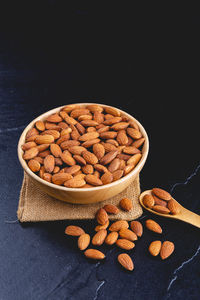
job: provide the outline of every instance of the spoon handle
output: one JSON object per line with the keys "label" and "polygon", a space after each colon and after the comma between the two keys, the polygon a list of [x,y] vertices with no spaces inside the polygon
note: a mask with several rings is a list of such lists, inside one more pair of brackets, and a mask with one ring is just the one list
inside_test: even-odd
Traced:
{"label": "spoon handle", "polygon": [[182,220],[199,228],[200,228],[200,215],[196,215],[198,214],[192,212],[188,210],[187,209],[181,217]]}

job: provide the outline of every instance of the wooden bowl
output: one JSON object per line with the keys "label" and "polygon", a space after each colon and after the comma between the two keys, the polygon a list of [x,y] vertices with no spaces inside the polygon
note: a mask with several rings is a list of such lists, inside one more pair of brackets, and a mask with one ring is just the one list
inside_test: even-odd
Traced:
{"label": "wooden bowl", "polygon": [[[19,140],[18,147],[18,157],[21,164],[23,168],[26,173],[37,186],[46,193],[55,198],[63,201],[75,204],[86,204],[99,202],[110,198],[116,195],[121,192],[130,185],[133,180],[139,173],[143,167],[147,158],[148,153],[149,149],[149,142],[147,134],[145,130],[141,124],[137,120],[127,113],[119,109],[118,110],[124,115],[136,121],[145,140],[142,151],[142,157],[137,165],[130,173],[118,180],[109,184],[97,187],[89,188],[69,188],[62,186],[57,185],[48,182],[42,179],[37,175],[30,170],[22,156],[24,151],[20,148],[25,142],[25,137],[28,130],[33,127],[36,121],[41,120],[45,120],[48,116],[61,110],[62,106],[51,110],[41,115],[32,121],[24,130]],[[91,104],[96,104],[98,103],[77,103],[78,105],[83,106]],[[108,105],[98,104],[104,107]]]}

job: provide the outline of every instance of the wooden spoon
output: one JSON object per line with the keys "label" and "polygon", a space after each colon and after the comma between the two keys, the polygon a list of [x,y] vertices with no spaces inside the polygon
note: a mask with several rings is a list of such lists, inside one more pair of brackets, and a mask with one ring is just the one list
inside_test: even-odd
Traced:
{"label": "wooden spoon", "polygon": [[139,199],[140,203],[144,208],[150,212],[163,217],[175,219],[180,220],[184,222],[188,223],[197,227],[200,228],[200,216],[196,214],[185,208],[173,198],[172,199],[178,203],[180,207],[180,212],[177,214],[176,215],[166,214],[159,213],[151,209],[144,206],[143,201],[143,197],[147,194],[151,194],[152,190],[146,190],[140,195]]}

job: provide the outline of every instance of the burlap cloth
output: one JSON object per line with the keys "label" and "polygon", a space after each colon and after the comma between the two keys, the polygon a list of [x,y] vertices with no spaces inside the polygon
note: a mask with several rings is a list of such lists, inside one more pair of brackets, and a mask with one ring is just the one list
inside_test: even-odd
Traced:
{"label": "burlap cloth", "polygon": [[109,219],[121,219],[132,220],[137,218],[142,215],[142,209],[138,201],[140,190],[139,176],[123,191],[119,194],[109,199],[99,203],[93,204],[84,205],[78,204],[69,204],[62,201],[56,199],[48,195],[38,188],[30,178],[25,173],[21,189],[17,215],[20,222],[31,222],[46,221],[78,219],[93,219],[97,210],[97,209],[101,207],[107,203],[114,204],[118,206],[119,202],[123,197],[127,197],[133,200],[133,209],[129,212],[123,212],[121,209],[119,214],[115,215],[110,215]]}

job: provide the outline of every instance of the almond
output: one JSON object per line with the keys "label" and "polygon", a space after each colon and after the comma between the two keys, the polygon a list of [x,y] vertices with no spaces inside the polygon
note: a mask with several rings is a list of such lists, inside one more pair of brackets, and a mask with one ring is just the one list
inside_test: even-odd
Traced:
{"label": "almond", "polygon": [[149,251],[152,256],[157,256],[160,252],[162,243],[160,242],[162,241],[156,240],[158,241],[153,241],[149,246]]}
{"label": "almond", "polygon": [[64,111],[67,113],[68,113],[77,108],[80,108],[80,106],[75,104],[72,104],[68,105],[61,109]]}
{"label": "almond", "polygon": [[50,144],[54,142],[54,137],[52,135],[46,134],[48,135],[39,135],[35,138],[35,142],[38,144]]}
{"label": "almond", "polygon": [[170,199],[172,200],[169,200],[167,204],[168,208],[173,215],[178,214],[180,211],[180,206],[178,202],[177,203],[174,199]]}
{"label": "almond", "polygon": [[143,233],[143,228],[142,224],[138,221],[132,221],[130,224],[131,230],[139,237],[141,237]]}
{"label": "almond", "polygon": [[104,107],[104,109],[106,112],[108,114],[118,117],[121,115],[120,111],[119,111],[116,109],[112,107]]}
{"label": "almond", "polygon": [[102,225],[106,224],[108,221],[108,216],[106,211],[102,208],[101,208],[97,211],[96,216],[97,222]]}
{"label": "almond", "polygon": [[169,214],[170,212],[170,210],[166,207],[158,205],[154,205],[152,208],[153,210],[162,214]]}
{"label": "almond", "polygon": [[100,171],[98,172],[104,173],[108,172],[108,169],[104,166],[100,164],[95,164],[94,166],[95,170]]}
{"label": "almond", "polygon": [[21,147],[23,151],[29,150],[29,149],[37,146],[35,142],[31,141],[31,142],[24,143]]}
{"label": "almond", "polygon": [[59,138],[60,136],[60,135],[59,131],[55,130],[46,130],[42,132],[41,131],[41,135],[52,135],[53,136],[55,140]]}
{"label": "almond", "polygon": [[119,180],[123,175],[124,171],[122,170],[117,170],[113,172],[113,181]]}
{"label": "almond", "polygon": [[72,175],[71,175],[67,173],[56,173],[58,174],[54,174],[52,177],[52,181],[54,184],[61,185],[66,181],[72,179]]}
{"label": "almond", "polygon": [[65,230],[65,234],[72,236],[79,236],[86,233],[84,231],[81,227],[78,226],[70,225],[66,227]]}
{"label": "almond", "polygon": [[134,248],[135,246],[136,245],[132,242],[126,239],[119,239],[116,241],[116,245],[121,248],[126,250],[130,250]]}
{"label": "almond", "polygon": [[37,160],[33,159],[32,159],[28,161],[28,165],[32,172],[38,172],[40,169],[40,164]]}
{"label": "almond", "polygon": [[109,225],[109,220],[103,225],[97,225],[95,228],[96,233],[97,232],[103,229],[106,229]]}
{"label": "almond", "polygon": [[58,143],[58,140],[57,143],[57,144],[61,144],[60,145],[63,150],[69,149],[69,147],[75,146],[79,146],[80,144],[81,143],[75,140],[67,140],[61,143]]}
{"label": "almond", "polygon": [[54,169],[55,165],[55,159],[53,155],[47,155],[44,160],[44,166],[47,173],[52,173]]}
{"label": "almond", "polygon": [[[61,147],[63,143],[65,145],[64,143],[65,141],[73,142],[75,141],[71,140],[69,141],[70,137],[70,133],[68,133],[64,135],[59,138],[56,142],[56,144],[60,145]],[[79,141],[78,144],[80,144]],[[77,142],[76,140],[75,142]]]}
{"label": "almond", "polygon": [[47,122],[56,123],[63,121],[62,120],[62,118],[56,113],[54,114],[53,114],[47,117],[46,120]]}
{"label": "almond", "polygon": [[104,185],[111,183],[113,181],[113,177],[112,173],[108,172],[104,173],[101,177],[101,181],[102,181]]}
{"label": "almond", "polygon": [[71,179],[64,182],[64,184],[66,187],[73,188],[78,188],[84,186],[86,183],[84,179],[80,178],[81,177],[76,178],[76,175],[75,177]]}
{"label": "almond", "polygon": [[98,144],[94,144],[93,147],[93,152],[99,160],[105,155],[105,149],[102,144],[96,143]]}
{"label": "almond", "polygon": [[132,260],[130,256],[129,255],[125,253],[122,253],[118,255],[118,261],[126,270],[131,271],[134,269],[134,265]]}
{"label": "almond", "polygon": [[81,234],[78,239],[78,247],[80,250],[84,250],[89,246],[90,242],[90,235],[85,233],[83,234]]}
{"label": "almond", "polygon": [[32,136],[38,135],[39,133],[39,132],[36,128],[32,128],[28,130],[26,135],[26,139],[30,138]]}
{"label": "almond", "polygon": [[123,152],[127,154],[131,154],[131,155],[135,154],[140,153],[140,150],[134,146],[125,146],[127,147],[123,148]]}
{"label": "almond", "polygon": [[129,165],[137,165],[137,164],[140,160],[142,156],[142,154],[140,153],[138,153],[134,155],[127,161],[128,166]]}
{"label": "almond", "polygon": [[155,202],[153,196],[149,194],[146,194],[143,198],[142,200],[144,205],[149,208],[151,209],[155,204]]}
{"label": "almond", "polygon": [[[98,129],[97,131],[98,131],[99,134],[105,132],[109,131],[109,126],[105,126],[101,124],[100,125],[98,126],[96,126],[97,130]],[[100,127],[99,129],[97,127],[99,127],[100,126],[101,125],[102,125],[101,129]]]}
{"label": "almond", "polygon": [[168,201],[172,198],[170,194],[166,191],[160,188],[153,188],[152,190],[153,194],[162,199],[163,200]]}
{"label": "almond", "polygon": [[129,123],[125,122],[121,122],[117,123],[111,126],[111,129],[115,131],[117,131],[125,129],[129,126]]}
{"label": "almond", "polygon": [[103,157],[102,158],[101,157],[100,164],[105,165],[109,164],[117,155],[118,153],[118,151],[112,151],[108,153]]}
{"label": "almond", "polygon": [[81,155],[82,152],[85,151],[85,148],[81,146],[72,146],[67,149],[73,154],[77,155]]}
{"label": "almond", "polygon": [[95,154],[92,154],[94,153],[88,151],[84,151],[83,153],[82,151],[82,156],[88,164],[92,164],[93,165],[98,163],[98,159]]}
{"label": "almond", "polygon": [[118,142],[116,140],[112,139],[109,139],[105,142],[112,144],[117,147],[119,146]]}
{"label": "almond", "polygon": [[115,151],[117,150],[117,147],[114,145],[110,143],[106,143],[102,142],[101,144],[104,148],[106,153],[116,150]]}
{"label": "almond", "polygon": [[103,123],[104,121],[104,114],[103,114],[100,112],[95,112],[93,117],[94,121],[95,121],[99,124]]}
{"label": "almond", "polygon": [[103,139],[112,139],[116,137],[117,136],[117,132],[113,131],[109,131],[105,132],[102,132],[100,133],[100,137]]}
{"label": "almond", "polygon": [[45,163],[44,162],[44,159],[38,156],[37,156],[33,158],[35,159],[33,160],[35,160],[41,164]]}
{"label": "almond", "polygon": [[119,213],[119,208],[118,210],[117,206],[110,204],[105,204],[107,205],[103,205],[105,206],[103,207],[107,213],[116,215],[117,214]]}
{"label": "almond", "polygon": [[127,134],[132,138],[136,140],[142,138],[142,136],[141,132],[137,129],[131,128],[127,128]]}
{"label": "almond", "polygon": [[120,237],[124,239],[131,240],[129,241],[133,241],[137,240],[137,235],[132,231],[130,229],[122,228],[119,232]]}
{"label": "almond", "polygon": [[120,159],[119,158],[115,158],[110,164],[108,167],[108,169],[110,172],[114,172],[115,171],[119,168],[120,164]]}
{"label": "almond", "polygon": [[133,207],[132,201],[131,200],[127,198],[124,198],[120,200],[119,204],[122,209],[126,211],[130,211]]}
{"label": "almond", "polygon": [[79,164],[83,166],[86,165],[86,161],[85,160],[82,156],[78,155],[74,155],[73,157]]}
{"label": "almond", "polygon": [[41,152],[49,148],[50,145],[48,144],[40,144],[42,145],[37,145],[37,147],[39,151],[40,152]]}
{"label": "almond", "polygon": [[92,119],[92,115],[82,115],[78,117],[79,122],[80,121],[87,120],[91,120]]}
{"label": "almond", "polygon": [[44,131],[45,130],[45,126],[44,122],[39,120],[39,122],[38,120],[35,124],[35,127],[40,131]]}
{"label": "almond", "polygon": [[95,139],[99,137],[99,133],[95,131],[96,132],[90,132],[86,133],[83,135],[79,137],[79,140],[84,142],[90,140]]}
{"label": "almond", "polygon": [[67,115],[64,119],[67,124],[72,125],[76,125],[77,123],[77,122],[74,118]]}
{"label": "almond", "polygon": [[73,109],[70,114],[71,117],[76,119],[77,118],[82,115],[86,115],[91,113],[90,112],[88,109],[80,108],[76,108],[78,109]]}
{"label": "almond", "polygon": [[117,158],[121,159],[125,161],[128,161],[131,157],[131,155],[120,153],[117,155]]}
{"label": "almond", "polygon": [[55,158],[55,165],[60,166],[62,166],[63,162],[62,162],[61,158]]}
{"label": "almond", "polygon": [[113,245],[115,242],[116,244],[116,242],[118,238],[118,233],[116,232],[113,232],[109,233],[105,240],[105,243],[108,245]]}
{"label": "almond", "polygon": [[159,198],[152,194],[155,204],[155,205],[159,205],[162,206],[167,207],[167,202],[163,200],[159,199]]}
{"label": "almond", "polygon": [[145,139],[146,138],[141,138],[137,140],[132,143],[132,146],[136,146],[134,147],[138,148],[144,143]]}
{"label": "almond", "polygon": [[67,164],[67,165],[72,166],[76,164],[76,162],[72,156],[68,154],[63,152],[60,157],[61,157],[62,161]]}
{"label": "almond", "polygon": [[152,231],[160,234],[162,233],[162,229],[159,224],[154,221],[150,219],[146,220],[146,225],[147,229],[151,230]]}
{"label": "almond", "polygon": [[97,139],[93,139],[83,142],[82,145],[83,147],[88,148],[100,142],[100,139],[96,138]]}
{"label": "almond", "polygon": [[103,229],[99,231],[93,236],[92,243],[93,245],[98,246],[102,245],[107,235],[107,230],[105,229]]}
{"label": "almond", "polygon": [[51,154],[49,150],[47,150],[40,152],[38,155],[39,157],[44,158],[49,155]]}
{"label": "almond", "polygon": [[131,172],[135,167],[135,165],[127,165],[126,167],[125,165],[124,172],[124,176]]}
{"label": "almond", "polygon": [[65,172],[69,174],[74,174],[79,171],[81,167],[78,165],[73,165],[73,166],[65,168]]}
{"label": "almond", "polygon": [[131,127],[136,129],[139,130],[139,127],[136,121],[132,119],[129,121],[130,128]]}
{"label": "almond", "polygon": [[103,182],[98,178],[94,175],[90,174],[89,174],[85,176],[85,181],[90,184],[93,185],[98,186],[103,184]]}
{"label": "almond", "polygon": [[97,260],[101,260],[105,258],[105,256],[101,251],[94,249],[87,249],[84,253],[84,255],[88,258]]}
{"label": "almond", "polygon": [[97,126],[99,123],[93,120],[83,120],[82,122],[81,120],[81,125],[83,125],[85,127],[93,126]]}
{"label": "almond", "polygon": [[88,110],[92,112],[93,113],[98,112],[102,113],[100,112],[103,112],[103,107],[100,106],[96,104],[89,104],[91,105],[87,105],[87,109],[90,109]]}
{"label": "almond", "polygon": [[119,231],[123,228],[126,228],[126,230],[129,226],[128,222],[124,220],[120,220],[115,222],[109,227],[110,232],[111,231]]}
{"label": "almond", "polygon": [[128,143],[128,138],[126,134],[125,130],[122,130],[118,131],[117,135],[117,139],[116,137],[118,143],[121,145],[127,145]]}
{"label": "almond", "polygon": [[56,174],[60,171],[60,167],[56,166],[55,165],[53,172],[55,174]]}
{"label": "almond", "polygon": [[59,145],[53,143],[53,144],[50,145],[50,150],[52,154],[56,157],[60,157],[62,153],[62,151]]}
{"label": "almond", "polygon": [[24,155],[23,153],[23,157],[25,160],[29,160],[32,159],[38,155],[39,151],[37,148],[38,147],[33,147],[25,151]]}
{"label": "almond", "polygon": [[50,182],[51,182],[52,176],[51,174],[47,173],[43,173],[43,177],[42,177],[45,181]]}
{"label": "almond", "polygon": [[83,135],[85,132],[86,131],[84,126],[82,124],[78,123],[75,125],[80,135]]}
{"label": "almond", "polygon": [[83,173],[88,174],[93,174],[94,170],[93,166],[89,164],[86,164],[86,165],[82,167],[82,169]]}
{"label": "almond", "polygon": [[112,125],[120,122],[122,119],[121,117],[113,117],[111,118],[110,118],[104,121],[104,124],[107,125]]}
{"label": "almond", "polygon": [[162,260],[163,260],[169,257],[174,251],[174,243],[169,241],[165,241],[165,243],[164,241],[161,247],[160,255]]}

